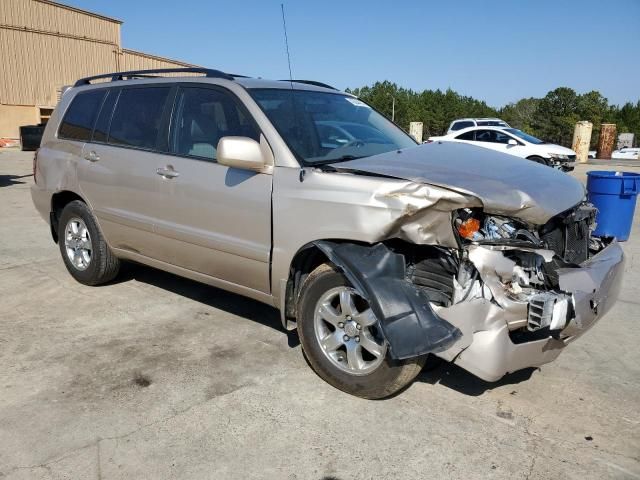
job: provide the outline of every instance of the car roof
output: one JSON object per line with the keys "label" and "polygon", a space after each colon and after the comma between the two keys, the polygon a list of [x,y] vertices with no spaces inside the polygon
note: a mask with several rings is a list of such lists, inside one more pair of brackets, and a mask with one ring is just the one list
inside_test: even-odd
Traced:
{"label": "car roof", "polygon": [[235,82],[249,89],[259,88],[268,89],[288,89],[301,90],[318,91],[334,93],[345,93],[328,86],[323,86],[318,83],[303,83],[298,81],[280,80],[272,80],[256,78],[243,77],[245,78],[236,78]]}
{"label": "car roof", "polygon": [[[470,127],[466,127],[462,129],[454,131],[448,134],[450,136],[455,136],[469,131],[478,130],[487,130],[504,131],[508,129],[515,129],[512,127],[490,126],[472,126]],[[508,135],[511,132],[507,132]]]}
{"label": "car roof", "polygon": [[[87,89],[92,88],[102,88],[126,85],[135,85],[174,82],[188,82],[222,84],[226,82],[237,84],[247,89],[261,88],[270,89],[285,89],[304,90],[337,93],[344,93],[329,85],[318,81],[293,79],[289,80],[268,80],[260,78],[252,78],[241,75],[230,74],[217,70],[202,68],[173,68],[171,69],[157,69],[107,73],[79,79],[74,85],[75,88],[83,87]],[[202,74],[197,77],[193,74]],[[171,74],[171,77],[164,74]]]}
{"label": "car roof", "polygon": [[498,121],[506,123],[508,123],[499,118],[486,117],[482,117],[480,118],[465,118],[457,119],[452,122],[453,123],[460,121]]}

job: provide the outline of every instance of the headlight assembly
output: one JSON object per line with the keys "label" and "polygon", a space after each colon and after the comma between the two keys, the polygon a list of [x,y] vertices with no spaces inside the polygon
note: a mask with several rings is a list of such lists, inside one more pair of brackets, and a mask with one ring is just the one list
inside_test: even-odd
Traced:
{"label": "headlight assembly", "polygon": [[539,247],[541,242],[533,232],[528,229],[526,225],[514,219],[499,216],[485,215],[481,210],[473,209],[463,209],[455,212],[454,227],[461,238],[474,242],[483,243],[497,243],[515,241],[525,242]]}

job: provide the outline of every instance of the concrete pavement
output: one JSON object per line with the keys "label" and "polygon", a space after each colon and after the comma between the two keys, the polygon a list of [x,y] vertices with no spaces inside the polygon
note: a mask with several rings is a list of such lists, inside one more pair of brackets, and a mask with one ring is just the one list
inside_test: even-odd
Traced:
{"label": "concrete pavement", "polygon": [[[422,374],[409,389],[386,401],[366,401],[343,394],[320,380],[306,364],[295,337],[280,330],[277,311],[259,303],[149,268],[129,265],[115,283],[100,287],[83,287],[68,275],[46,225],[32,206],[29,191],[32,154],[0,150],[0,453],[0,479],[91,479],[159,478],[284,479],[565,478],[569,479],[640,478],[640,286],[640,218],[637,214],[631,240],[624,245],[628,258],[626,280],[621,299],[608,316],[563,353],[555,363],[510,375],[494,385],[486,383],[449,364]],[[583,180],[585,170],[605,167],[579,166],[574,174]]]}

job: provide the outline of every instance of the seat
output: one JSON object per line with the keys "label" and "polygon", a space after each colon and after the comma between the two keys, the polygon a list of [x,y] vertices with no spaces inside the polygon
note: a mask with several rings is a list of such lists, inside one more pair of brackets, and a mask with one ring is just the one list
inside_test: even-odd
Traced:
{"label": "seat", "polygon": [[216,159],[217,145],[220,135],[215,119],[205,114],[197,113],[199,114],[192,114],[186,117],[179,144],[179,152],[190,155],[212,159]]}

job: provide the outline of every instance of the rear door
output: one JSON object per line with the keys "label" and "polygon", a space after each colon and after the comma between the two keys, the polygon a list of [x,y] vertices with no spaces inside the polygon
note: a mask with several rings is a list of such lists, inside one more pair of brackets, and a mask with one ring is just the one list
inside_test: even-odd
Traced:
{"label": "rear door", "polygon": [[169,137],[170,154],[158,157],[158,174],[156,178],[160,195],[154,207],[159,213],[156,231],[165,244],[161,259],[165,262],[262,292],[270,292],[269,269],[271,242],[271,203],[272,175],[226,167],[216,162],[218,140],[225,136],[243,136],[260,141],[260,131],[238,99],[226,89],[204,84],[183,84],[178,90],[175,99]]}
{"label": "rear door", "polygon": [[166,151],[167,147],[162,132],[170,111],[172,86],[164,84],[111,88],[104,101],[94,129],[91,142],[84,145],[83,153],[84,160],[79,167],[79,182],[81,190],[90,203],[110,246],[155,258],[159,255],[162,245],[153,234],[155,221],[158,214],[158,196],[156,167],[158,151]]}

